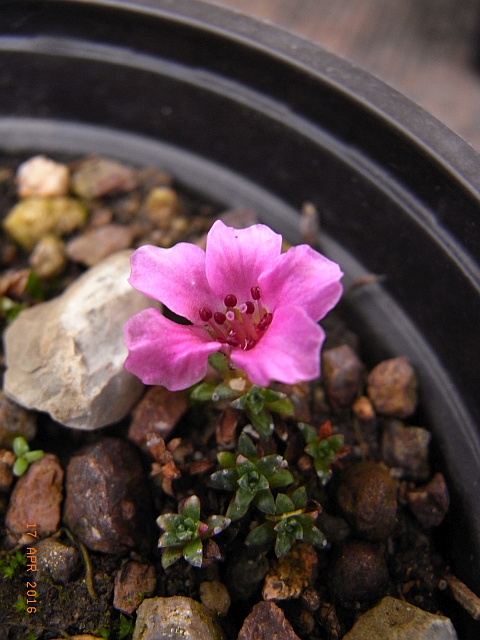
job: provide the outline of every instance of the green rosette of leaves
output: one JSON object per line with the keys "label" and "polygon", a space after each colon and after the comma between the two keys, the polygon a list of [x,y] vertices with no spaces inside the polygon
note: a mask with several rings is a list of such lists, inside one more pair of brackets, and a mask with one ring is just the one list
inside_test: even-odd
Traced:
{"label": "green rosette of leaves", "polygon": [[307,509],[307,494],[303,485],[290,495],[279,493],[276,498],[274,515],[267,515],[265,522],[250,532],[245,541],[247,545],[257,546],[271,543],[275,539],[275,554],[279,558],[285,555],[296,541],[303,541],[318,547],[324,547],[327,541],[324,535],[315,525],[315,521],[322,508],[317,502]]}
{"label": "green rosette of leaves", "polygon": [[275,514],[275,502],[272,490],[289,485],[293,482],[293,476],[287,468],[287,463],[279,454],[273,454],[260,457],[252,440],[243,432],[239,437],[238,448],[238,456],[230,452],[220,452],[217,457],[219,462],[223,468],[211,475],[211,482],[215,488],[236,492],[230,503],[226,515],[232,520],[236,520],[245,515],[251,502],[261,511],[267,514]]}
{"label": "green rosette of leaves", "polygon": [[159,527],[164,531],[159,540],[158,547],[163,549],[162,554],[162,566],[166,568],[182,557],[194,567],[201,567],[203,562],[203,541],[219,533],[229,526],[231,521],[228,517],[217,515],[209,516],[204,523],[200,519],[200,499],[194,495],[185,500],[179,513],[169,513],[160,515],[156,521]]}

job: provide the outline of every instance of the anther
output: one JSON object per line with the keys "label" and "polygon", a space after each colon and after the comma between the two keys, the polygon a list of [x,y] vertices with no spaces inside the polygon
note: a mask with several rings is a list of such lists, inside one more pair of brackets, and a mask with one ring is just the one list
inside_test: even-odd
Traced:
{"label": "anther", "polygon": [[216,323],[220,325],[224,324],[226,320],[226,315],[220,312],[215,312],[213,316]]}
{"label": "anther", "polygon": [[260,288],[257,286],[253,286],[250,291],[253,300],[259,300],[261,296],[260,292]]}
{"label": "anther", "polygon": [[204,322],[208,322],[212,317],[212,313],[210,309],[206,307],[201,307],[199,310],[199,315],[202,321]]}
{"label": "anther", "polygon": [[225,297],[224,302],[226,307],[228,308],[232,308],[236,306],[237,304],[237,299],[235,295],[233,294],[229,294]]}
{"label": "anther", "polygon": [[254,313],[255,309],[255,308],[254,304],[250,301],[247,301],[245,304],[246,308],[245,313],[250,315]]}

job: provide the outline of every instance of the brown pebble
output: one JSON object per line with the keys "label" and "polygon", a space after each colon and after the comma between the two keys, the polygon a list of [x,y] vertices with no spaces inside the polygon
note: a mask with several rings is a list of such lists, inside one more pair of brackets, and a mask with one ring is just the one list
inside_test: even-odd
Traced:
{"label": "brown pebble", "polygon": [[137,181],[135,173],[132,169],[118,162],[102,158],[92,157],[84,159],[72,174],[71,181],[73,191],[82,198],[91,199],[105,195],[108,193],[129,191],[134,189],[137,185]]}
{"label": "brown pebble", "polygon": [[431,433],[425,429],[420,427],[405,427],[400,421],[392,420],[386,424],[383,432],[381,445],[384,462],[391,467],[399,468],[403,471],[402,475],[413,480],[426,480],[429,476],[429,466],[428,461]]}
{"label": "brown pebble", "polygon": [[397,500],[397,483],[381,464],[373,462],[360,462],[342,474],[337,493],[338,504],[357,535],[370,540],[380,540],[390,536],[396,524]]}
{"label": "brown pebble", "polygon": [[153,529],[150,496],[146,483],[140,458],[131,444],[118,438],[106,437],[93,444],[86,446],[72,457],[67,468],[66,493],[64,512],[64,520],[73,533],[90,549],[107,553],[123,553],[142,543],[147,544]]}
{"label": "brown pebble", "polygon": [[20,477],[12,492],[6,518],[6,525],[13,538],[17,540],[19,544],[31,543],[33,537],[26,535],[26,523],[35,523],[38,536],[54,533],[60,521],[60,507],[63,495],[62,491],[64,472],[56,455],[48,453],[39,460],[31,464],[25,474]]}
{"label": "brown pebble", "polygon": [[13,481],[13,466],[15,462],[16,457],[14,453],[7,449],[0,449],[0,492],[8,493],[8,492]]}
{"label": "brown pebble", "polygon": [[331,403],[335,406],[345,406],[350,404],[358,393],[361,382],[363,370],[363,365],[356,354],[351,347],[345,344],[331,349],[325,350],[322,356],[322,380],[327,392],[328,397]]}
{"label": "brown pebble", "polygon": [[149,434],[153,433],[166,440],[176,424],[187,408],[188,404],[187,396],[184,391],[172,392],[160,386],[154,386],[149,388],[133,412],[131,424],[128,433],[128,438],[145,451],[149,450],[146,446]]}
{"label": "brown pebble", "polygon": [[343,545],[333,561],[331,572],[331,587],[336,598],[344,604],[360,601],[377,599],[385,593],[389,578],[388,569],[385,559],[383,545],[359,540],[351,539]]}
{"label": "brown pebble", "polygon": [[354,402],[352,406],[353,413],[359,420],[363,421],[367,421],[374,420],[376,415],[375,410],[370,400],[367,396],[359,396]]}
{"label": "brown pebble", "polygon": [[130,228],[122,225],[109,224],[100,227],[91,229],[70,241],[66,246],[66,254],[72,261],[77,262],[89,267],[96,265],[105,258],[117,252],[128,248],[132,246],[133,238],[133,234]]}
{"label": "brown pebble", "polygon": [[413,414],[417,405],[417,395],[416,391],[417,383],[415,374],[413,369],[405,357],[398,357],[380,362],[369,374],[367,380],[367,394],[378,412],[392,417],[405,418]]}
{"label": "brown pebble", "polygon": [[116,574],[114,585],[114,589],[113,606],[124,613],[131,615],[138,607],[146,596],[150,596],[154,593],[156,581],[155,576],[155,570],[153,566],[133,561],[128,561]]}
{"label": "brown pebble", "polygon": [[443,520],[449,508],[449,492],[442,473],[436,473],[428,484],[413,491],[407,492],[407,500],[410,508],[421,525],[426,528],[430,528],[438,526]]}
{"label": "brown pebble", "polygon": [[272,602],[260,602],[253,607],[251,612],[244,621],[243,625],[238,635],[237,640],[300,640],[293,630],[292,626],[285,617],[284,612],[277,605]]}

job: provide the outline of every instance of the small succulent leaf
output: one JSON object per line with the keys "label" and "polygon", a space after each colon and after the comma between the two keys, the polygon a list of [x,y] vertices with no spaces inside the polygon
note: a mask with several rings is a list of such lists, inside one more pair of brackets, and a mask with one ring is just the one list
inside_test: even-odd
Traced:
{"label": "small succulent leaf", "polygon": [[12,444],[13,450],[16,456],[19,457],[23,455],[30,450],[29,444],[24,437],[20,436],[15,437]]}
{"label": "small succulent leaf", "polygon": [[26,471],[28,469],[29,463],[24,456],[20,456],[22,457],[17,458],[13,466],[13,474],[18,477],[23,475]]}
{"label": "small succulent leaf", "polygon": [[195,567],[201,567],[203,559],[203,547],[201,538],[196,538],[188,543],[183,550],[183,556],[185,560]]}
{"label": "small succulent leaf", "polygon": [[259,510],[269,515],[275,515],[275,503],[272,492],[268,489],[265,489],[258,492],[255,496],[253,501]]}
{"label": "small succulent leaf", "polygon": [[296,509],[305,509],[307,502],[307,494],[305,486],[301,486],[294,491],[290,496],[290,500],[291,499]]}
{"label": "small succulent leaf", "polygon": [[259,434],[265,437],[269,437],[272,433],[274,428],[273,421],[270,413],[267,409],[263,408],[260,412],[257,413],[247,410],[247,414],[253,426]]}
{"label": "small succulent leaf", "polygon": [[212,395],[212,400],[216,402],[220,400],[228,399],[236,397],[239,394],[228,385],[223,383],[216,386],[214,391]]}
{"label": "small succulent leaf", "polygon": [[282,557],[289,551],[293,544],[296,539],[292,536],[291,536],[286,533],[279,533],[277,537],[275,545],[275,553],[278,559]]}
{"label": "small succulent leaf", "polygon": [[314,464],[317,474],[322,484],[325,485],[331,477],[332,473],[329,464],[322,460],[315,459]]}
{"label": "small succulent leaf", "polygon": [[40,280],[38,276],[35,272],[31,270],[28,276],[27,281],[25,287],[25,292],[31,295],[34,300],[39,301],[44,301],[45,295]]}
{"label": "small succulent leaf", "polygon": [[266,402],[265,405],[270,411],[284,415],[293,415],[294,411],[294,407],[291,401],[287,398],[283,398],[272,402]]}
{"label": "small succulent leaf", "polygon": [[308,543],[315,546],[319,547],[323,547],[327,545],[327,540],[324,534],[316,527],[311,525],[310,527],[304,527],[304,540]]}
{"label": "small succulent leaf", "polygon": [[317,438],[317,435],[315,429],[311,426],[305,423],[299,421],[298,426],[304,437],[307,444],[308,444]]}
{"label": "small succulent leaf", "polygon": [[210,477],[210,481],[215,488],[224,490],[235,491],[237,488],[238,473],[236,469],[229,469],[220,470],[214,473]]}
{"label": "small succulent leaf", "polygon": [[259,473],[260,473],[268,479],[280,470],[283,460],[282,456],[276,454],[272,454],[263,457],[257,462],[256,467]]}
{"label": "small succulent leaf", "polygon": [[269,488],[269,484],[267,479],[263,475],[259,475],[257,471],[252,471],[248,473],[243,475],[242,475],[238,482],[239,487],[239,491],[245,491],[251,493],[252,497],[259,491]]}
{"label": "small succulent leaf", "polygon": [[258,459],[257,452],[254,443],[246,433],[242,432],[239,437],[238,444],[238,451],[241,455],[255,463]]}
{"label": "small succulent leaf", "polygon": [[208,527],[208,531],[206,536],[214,536],[218,534],[229,526],[231,522],[230,518],[225,516],[217,515],[212,515],[207,518],[206,523]]}
{"label": "small succulent leaf", "polygon": [[217,459],[220,465],[224,468],[234,468],[236,464],[236,455],[232,452],[222,451],[217,454]]}
{"label": "small succulent leaf", "polygon": [[161,536],[158,542],[158,547],[160,548],[177,547],[182,545],[182,541],[177,536],[176,532],[171,531],[167,531]]}
{"label": "small succulent leaf", "polygon": [[230,373],[224,354],[219,352],[215,352],[208,356],[208,361],[211,367],[217,371],[223,378],[227,377]]}
{"label": "small succulent leaf", "polygon": [[191,518],[196,523],[200,518],[200,500],[195,494],[186,499],[184,503],[183,502],[182,515],[186,518]]}
{"label": "small succulent leaf", "polygon": [[313,524],[316,518],[316,516],[309,513],[305,514],[304,512],[304,514],[300,514],[296,516],[296,520],[303,526],[301,527],[307,528],[313,526]]}
{"label": "small succulent leaf", "polygon": [[167,548],[162,551],[162,556],[161,560],[162,566],[165,569],[172,564],[182,557],[182,549],[176,548]]}
{"label": "small succulent leaf", "polygon": [[286,513],[289,513],[295,510],[295,506],[292,500],[285,494],[279,493],[276,498],[275,511],[275,515],[282,515]]}
{"label": "small succulent leaf", "polygon": [[207,401],[212,400],[217,385],[215,383],[205,382],[196,385],[191,389],[190,394],[190,399],[197,401]]}
{"label": "small succulent leaf", "polygon": [[[234,499],[237,505],[243,508],[244,506],[246,509],[254,497],[256,492],[248,488],[242,487],[240,486],[235,494]],[[228,513],[227,512],[227,516],[230,517]]]}
{"label": "small succulent leaf", "polygon": [[263,395],[266,403],[270,403],[287,398],[287,396],[285,393],[266,388],[266,389],[262,390],[264,391]]}
{"label": "small succulent leaf", "polygon": [[265,522],[251,531],[247,536],[245,540],[245,544],[248,545],[257,546],[269,543],[275,538],[275,535],[272,524],[268,522]]}
{"label": "small succulent leaf", "polygon": [[255,414],[257,414],[262,411],[265,403],[265,389],[257,385],[253,385],[250,389],[247,394],[247,404],[250,410]]}
{"label": "small succulent leaf", "polygon": [[344,444],[344,435],[342,434],[338,434],[330,436],[327,439],[329,443],[330,448],[335,452],[336,452],[340,449],[341,449]]}
{"label": "small succulent leaf", "polygon": [[232,521],[238,520],[244,516],[248,509],[250,502],[243,504],[239,504],[234,497],[230,502],[229,506],[225,515]]}
{"label": "small succulent leaf", "polygon": [[230,406],[235,409],[241,410],[245,410],[247,406],[248,401],[246,393],[230,403]]}
{"label": "small succulent leaf", "polygon": [[36,450],[32,451],[28,451],[22,456],[30,463],[37,461],[43,458],[44,456],[44,451],[42,450]]}
{"label": "small succulent leaf", "polygon": [[237,456],[236,463],[236,468],[238,473],[240,477],[248,473],[256,471],[256,464],[242,455],[241,454]]}
{"label": "small succulent leaf", "polygon": [[269,481],[270,488],[273,489],[286,486],[293,482],[294,478],[289,470],[281,468],[278,472],[268,479]]}
{"label": "small succulent leaf", "polygon": [[159,527],[164,530],[170,530],[175,528],[179,521],[181,521],[181,515],[179,518],[179,514],[171,513],[165,513],[167,514],[162,514],[157,518],[156,522]]}

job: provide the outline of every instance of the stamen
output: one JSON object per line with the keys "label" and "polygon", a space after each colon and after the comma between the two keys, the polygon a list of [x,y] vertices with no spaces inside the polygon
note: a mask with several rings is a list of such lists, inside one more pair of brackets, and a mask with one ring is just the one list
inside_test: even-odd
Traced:
{"label": "stamen", "polygon": [[257,286],[252,286],[250,292],[251,290],[251,295],[253,300],[259,300],[261,296],[260,292],[260,288]]}
{"label": "stamen", "polygon": [[245,313],[249,315],[251,315],[253,314],[255,310],[255,306],[254,305],[251,301],[248,301],[245,303],[246,307]]}
{"label": "stamen", "polygon": [[233,322],[235,319],[235,314],[232,310],[228,310],[225,315],[227,320],[228,320],[231,322]]}
{"label": "stamen", "polygon": [[201,319],[203,322],[207,322],[211,319],[213,314],[212,314],[211,310],[207,307],[201,307],[199,310],[199,315]]}
{"label": "stamen", "polygon": [[214,317],[215,322],[220,325],[224,324],[226,320],[226,315],[220,312],[215,312],[213,317]]}
{"label": "stamen", "polygon": [[235,295],[233,294],[229,294],[225,297],[224,302],[226,307],[228,308],[232,308],[236,306],[237,304],[237,299]]}

